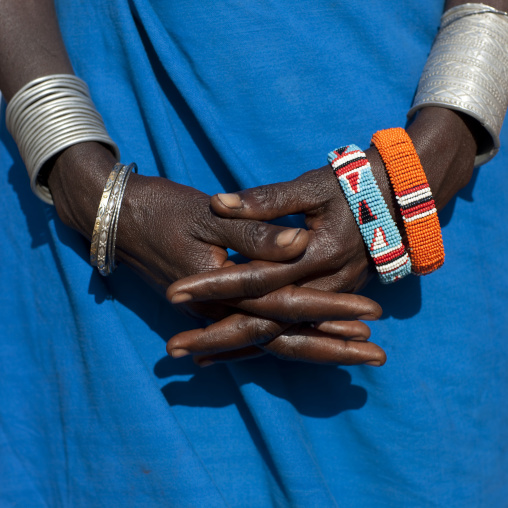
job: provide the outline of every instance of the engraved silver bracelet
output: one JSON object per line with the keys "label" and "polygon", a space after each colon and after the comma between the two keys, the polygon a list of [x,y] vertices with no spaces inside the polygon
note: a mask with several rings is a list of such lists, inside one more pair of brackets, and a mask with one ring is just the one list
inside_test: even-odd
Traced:
{"label": "engraved silver bracelet", "polygon": [[438,106],[463,112],[477,120],[488,134],[488,143],[484,146],[480,146],[475,161],[475,167],[484,164],[494,157],[500,146],[499,136],[508,105],[508,14],[481,3],[468,3],[453,8],[444,13],[441,19],[441,26],[422,74],[414,101],[407,117],[412,117],[418,109],[428,106]]}
{"label": "engraved silver bracelet", "polygon": [[99,206],[93,230],[90,251],[90,261],[91,265],[96,267],[101,275],[106,276],[112,273],[116,269],[115,252],[115,248],[119,215],[122,202],[127,182],[132,171],[137,172],[137,165],[133,163],[127,166],[117,163],[113,168],[106,182]]}
{"label": "engraved silver bracelet", "polygon": [[118,148],[107,133],[103,120],[92,102],[87,85],[84,81],[73,75],[60,74],[42,77],[29,82],[16,93],[7,106],[6,115],[6,124],[18,147],[22,158],[27,168],[33,192],[46,203],[53,204],[52,196],[46,184],[39,179],[39,172],[48,160],[66,148],[78,143],[93,141],[99,142],[110,147],[118,160],[120,156]]}

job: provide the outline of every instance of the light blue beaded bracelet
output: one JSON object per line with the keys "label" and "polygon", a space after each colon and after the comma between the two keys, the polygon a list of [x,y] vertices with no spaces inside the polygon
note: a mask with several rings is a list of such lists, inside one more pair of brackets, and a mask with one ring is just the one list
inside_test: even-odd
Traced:
{"label": "light blue beaded bracelet", "polygon": [[391,283],[411,273],[411,262],[403,244],[399,231],[391,216],[387,206],[376,182],[366,155],[357,145],[352,145],[341,147],[328,154],[328,161],[331,165],[345,195],[379,275],[380,281],[385,284]]}

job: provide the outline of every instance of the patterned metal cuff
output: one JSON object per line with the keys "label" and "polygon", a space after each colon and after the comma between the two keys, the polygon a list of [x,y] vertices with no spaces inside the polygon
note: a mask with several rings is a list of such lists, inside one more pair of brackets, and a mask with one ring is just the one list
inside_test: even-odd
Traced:
{"label": "patterned metal cuff", "polygon": [[90,97],[89,91],[85,82],[73,75],[50,75],[33,80],[20,89],[9,102],[6,112],[6,124],[17,145],[28,172],[33,192],[46,203],[54,204],[47,182],[41,180],[40,171],[51,158],[72,145],[92,141],[99,142],[109,147],[119,160],[120,154],[117,146],[108,135],[102,118],[97,111]]}
{"label": "patterned metal cuff", "polygon": [[412,117],[416,111],[427,106],[438,106],[463,112],[479,121],[488,134],[489,142],[484,146],[480,146],[475,161],[475,166],[480,166],[494,157],[500,146],[499,136],[508,105],[508,14],[483,4],[464,4],[448,10],[441,19],[441,26],[421,77],[413,105],[407,116]]}
{"label": "patterned metal cuff", "polygon": [[366,155],[355,144],[336,149],[328,154],[328,160],[340,184],[363,237],[365,243],[374,262],[382,283],[391,283],[411,273],[411,262],[402,242],[401,236],[384,200],[376,182]]}

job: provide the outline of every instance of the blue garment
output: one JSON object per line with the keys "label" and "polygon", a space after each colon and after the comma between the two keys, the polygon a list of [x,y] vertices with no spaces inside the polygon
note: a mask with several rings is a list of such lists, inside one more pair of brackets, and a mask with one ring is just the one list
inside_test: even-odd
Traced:
{"label": "blue garment", "polygon": [[[372,339],[387,351],[388,361],[384,368],[319,366],[280,361],[271,357],[199,369],[189,359],[168,359],[164,343],[176,332],[198,326],[196,322],[181,316],[122,265],[111,278],[101,278],[87,263],[89,244],[59,221],[55,210],[34,198],[14,143],[6,131],[2,109],[0,152],[1,245],[0,366],[0,506],[65,507],[272,507],[505,507],[508,496],[508,376],[506,366],[508,354],[507,223],[499,214],[508,207],[508,130],[502,132],[503,149],[440,214],[447,257],[442,270],[425,278],[410,277],[388,288],[372,282],[365,292],[383,305],[384,319],[372,325]],[[55,1],[65,42],[77,74],[88,82],[92,96],[126,162],[136,161],[144,175],[161,175],[211,194],[291,179],[312,168],[324,166],[329,149],[352,142],[366,148],[374,131],[403,124],[441,16],[442,2],[310,0],[297,2],[125,0]]]}

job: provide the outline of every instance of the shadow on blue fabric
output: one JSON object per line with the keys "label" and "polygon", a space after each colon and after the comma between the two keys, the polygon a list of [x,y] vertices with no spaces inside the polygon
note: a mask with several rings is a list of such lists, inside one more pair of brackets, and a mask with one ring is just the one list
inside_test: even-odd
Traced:
{"label": "shadow on blue fabric", "polygon": [[[362,387],[351,384],[352,378],[346,370],[331,366],[316,365],[300,363],[290,363],[269,357],[244,361],[242,365],[250,363],[252,368],[242,371],[244,375],[240,381],[240,385],[255,383],[274,396],[289,401],[299,413],[317,418],[327,418],[348,410],[360,409],[367,402],[367,391]],[[163,357],[154,367],[154,374],[161,379],[184,375],[195,374],[187,381],[172,381],[163,387],[162,391],[170,406],[181,405],[196,407],[223,407],[233,404],[237,405],[239,412],[242,412],[243,398],[236,388],[232,390],[216,390],[217,386],[235,386],[236,382],[225,385],[214,383],[210,375],[212,370],[217,379],[230,376],[228,364],[218,364],[197,371],[191,359],[180,360],[177,364],[171,357]],[[284,370],[285,383],[281,384],[280,379],[274,380],[269,376],[264,377],[257,374],[261,369],[267,370],[267,362],[278,363],[277,370]],[[253,376],[245,375],[245,371],[252,372]],[[333,378],[334,382],[329,381]]]}
{"label": "shadow on blue fabric", "polygon": [[[40,246],[49,242],[48,221],[48,217],[46,213],[57,215],[52,206],[51,208],[38,199],[33,199],[33,195],[26,191],[29,181],[25,167],[22,161],[17,147],[12,137],[8,134],[5,122],[0,122],[0,136],[5,142],[5,147],[14,162],[9,169],[8,176],[8,182],[12,186],[18,197],[20,202],[20,206],[25,216],[31,240],[31,248],[35,249]],[[5,118],[6,103],[2,100],[1,107],[0,117]]]}
{"label": "shadow on blue fabric", "polygon": [[366,287],[359,293],[379,303],[383,309],[382,320],[392,317],[398,319],[408,319],[416,315],[420,311],[422,303],[422,298],[421,283],[418,277],[409,276],[393,284],[385,285],[381,284],[377,278],[373,278]]}

